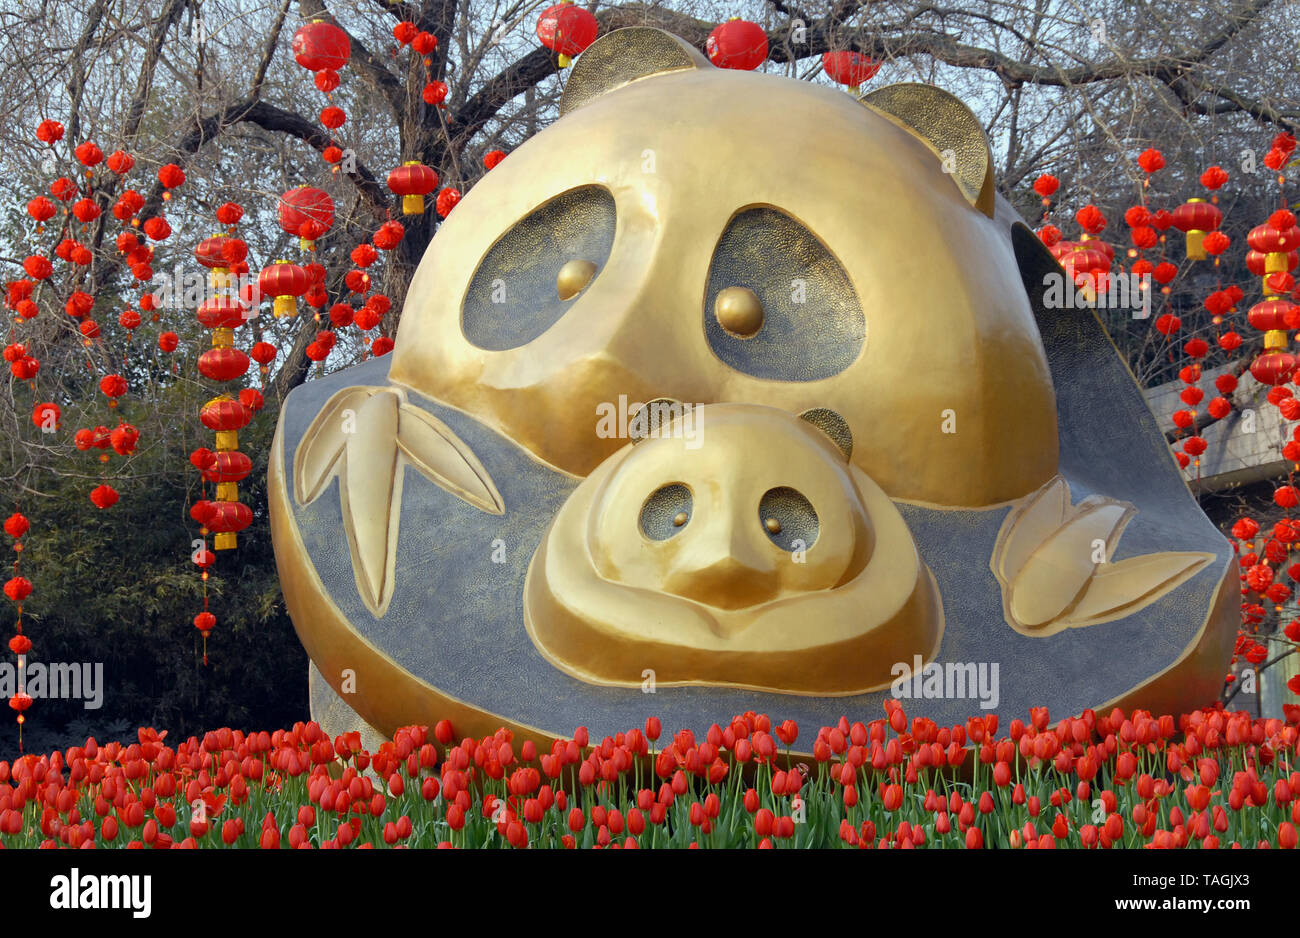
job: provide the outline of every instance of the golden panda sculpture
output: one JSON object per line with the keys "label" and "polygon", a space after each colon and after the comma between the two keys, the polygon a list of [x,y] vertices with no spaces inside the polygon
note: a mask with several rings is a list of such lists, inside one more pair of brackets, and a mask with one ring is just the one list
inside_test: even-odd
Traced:
{"label": "golden panda sculpture", "polygon": [[[1043,293],[1062,269],[996,191],[989,148],[977,118],[953,96],[929,85],[888,85],[861,98],[781,76],[714,69],[695,48],[658,29],[634,27],[604,35],[577,60],[564,88],[559,121],[518,148],[468,193],[439,228],[410,286],[393,354],[302,385],[286,399],[269,467],[269,506],[283,595],[312,665],[312,712],[332,731],[451,719],[461,734],[486,734],[503,725],[544,744],[585,724],[597,735],[639,726],[649,714],[697,731],[751,708],[815,727],[904,696],[909,712],[944,721],[1046,705],[1059,715],[1116,704],[1167,712],[1207,704],[1218,694],[1236,631],[1236,559],[1188,492],[1138,387],[1091,309],[1050,309]],[[949,679],[966,668],[997,678],[977,694]]]}

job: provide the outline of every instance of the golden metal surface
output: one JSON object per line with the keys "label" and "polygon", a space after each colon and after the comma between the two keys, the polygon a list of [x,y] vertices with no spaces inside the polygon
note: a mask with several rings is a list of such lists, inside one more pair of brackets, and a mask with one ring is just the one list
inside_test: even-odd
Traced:
{"label": "golden metal surface", "polygon": [[[637,686],[649,668],[661,686],[705,683],[806,694],[844,695],[889,685],[893,663],[936,654],[942,631],[942,611],[934,586],[902,517],[878,486],[850,464],[838,445],[810,423],[774,408],[739,403],[704,406],[692,416],[703,445],[693,446],[680,417],[664,426],[657,437],[630,444],[596,469],[566,501],[532,560],[525,589],[525,622],[537,648],[559,668],[589,683]],[[646,518],[657,494],[667,489],[690,503],[689,520],[669,533]],[[769,512],[788,518],[774,527],[762,519]]]}
{"label": "golden metal surface", "polygon": [[574,259],[565,263],[557,274],[556,283],[557,294],[560,300],[569,300],[578,294],[591,280],[597,269],[597,265],[593,262],[581,259]]}
{"label": "golden metal surface", "polygon": [[695,48],[678,37],[652,27],[627,27],[600,37],[580,57],[565,85],[560,104],[560,112],[563,116],[601,95],[644,77],[689,68],[712,68],[711,63]]}
{"label": "golden metal surface", "polygon": [[[772,75],[722,70],[698,64],[627,83],[593,97],[513,152],[510,160],[479,181],[440,229],[410,285],[389,378],[469,413],[562,471],[584,477],[626,442],[594,433],[596,409],[623,394],[635,402],[664,396],[697,403],[752,401],[796,413],[822,405],[840,413],[859,442],[852,460],[892,497],[944,506],[986,506],[1034,492],[1057,472],[1056,401],[1031,308],[1017,285],[1020,276],[1007,238],[948,179],[932,142],[841,92]],[[840,372],[811,380],[774,380],[723,362],[705,339],[706,291],[716,245],[734,217],[763,205],[774,208],[810,231],[842,268],[866,319],[858,351]],[[532,317],[532,300],[511,305],[529,271],[516,265],[502,277],[506,304],[495,306],[479,298],[494,279],[476,272],[520,222],[560,195],[587,187],[610,193],[617,217],[612,249],[587,287],[516,344],[466,336],[492,335],[485,324]],[[645,31],[620,29],[597,42],[575,66],[571,92],[597,49],[609,58]],[[544,245],[530,262],[553,291],[555,273],[574,256]],[[815,318],[832,302],[809,280],[803,311]],[[987,145],[981,139],[949,144],[963,154]],[[952,133],[964,140],[979,126],[959,122]],[[816,355],[837,353],[838,341],[810,349]],[[931,138],[940,134],[933,108],[926,118]],[[567,243],[569,229],[554,229],[549,240]],[[742,346],[766,341],[768,325]],[[770,133],[773,115],[780,115],[781,133]]]}
{"label": "golden metal surface", "polygon": [[995,187],[991,152],[985,135],[977,117],[955,96],[935,86],[917,83],[898,83],[870,92],[861,99],[863,104],[889,117],[927,142],[939,157],[945,172],[950,174],[969,202],[990,218],[994,216]]}
{"label": "golden metal surface", "polygon": [[718,322],[724,330],[733,335],[744,338],[750,337],[757,333],[763,324],[764,318],[762,303],[754,292],[746,287],[733,286],[720,291],[715,301],[715,314]]}
{"label": "golden metal surface", "polygon": [[1146,606],[1176,588],[1214,559],[1213,554],[1198,552],[1162,552],[1111,561],[1125,526],[1137,511],[1131,505],[1101,496],[1091,496],[1072,506],[1066,481],[1059,475],[1012,510],[1003,523],[990,565],[1003,590],[1004,612],[1011,627],[1023,634],[1046,638],[1064,629],[1090,626],[1126,616]]}

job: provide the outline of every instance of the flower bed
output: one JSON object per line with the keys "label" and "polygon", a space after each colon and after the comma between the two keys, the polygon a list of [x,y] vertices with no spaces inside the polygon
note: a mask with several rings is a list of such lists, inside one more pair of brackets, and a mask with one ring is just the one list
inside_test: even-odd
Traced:
{"label": "flower bed", "polygon": [[748,712],[696,739],[688,730],[663,738],[658,720],[594,743],[584,728],[541,754],[530,740],[517,744],[508,731],[457,743],[450,723],[402,728],[374,754],[362,750],[357,732],[330,740],[314,722],[271,733],[219,729],[170,747],[163,732],[141,728],[136,743],[95,743],[0,765],[0,847],[93,848],[675,847],[1050,848],[1296,847],[1300,813],[1300,772],[1294,767],[1298,718],[1257,720],[1245,712],[1208,709],[1177,717],[1115,711],[1050,722],[1046,709],[1032,709],[1028,721],[1012,720],[1001,737],[997,717],[971,717],[964,726],[941,727],[889,701],[882,719],[823,727],[806,738],[795,724]]}

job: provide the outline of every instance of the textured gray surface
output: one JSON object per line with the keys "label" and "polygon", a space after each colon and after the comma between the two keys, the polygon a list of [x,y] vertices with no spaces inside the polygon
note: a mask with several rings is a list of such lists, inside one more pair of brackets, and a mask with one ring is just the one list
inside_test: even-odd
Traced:
{"label": "textured gray surface", "polygon": [[[659,488],[648,497],[641,510],[640,519],[641,527],[646,536],[658,541],[666,540],[685,528],[689,523],[693,510],[693,497],[689,489],[684,485],[675,483]],[[674,523],[675,518],[684,514],[687,520],[679,525]]]}

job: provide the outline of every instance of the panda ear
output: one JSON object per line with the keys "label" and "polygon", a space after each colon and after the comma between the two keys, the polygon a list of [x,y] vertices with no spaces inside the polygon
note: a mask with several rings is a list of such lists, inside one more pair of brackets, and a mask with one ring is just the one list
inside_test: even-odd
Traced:
{"label": "panda ear", "polygon": [[827,408],[814,408],[801,413],[799,417],[824,433],[842,453],[846,461],[851,460],[853,448],[853,440],[851,431],[847,422],[838,412]]}
{"label": "panda ear", "polygon": [[561,117],[600,96],[639,79],[659,74],[694,68],[712,68],[711,63],[696,49],[683,39],[654,27],[634,26],[615,30],[598,39],[579,56],[565,85],[560,102]]}
{"label": "panda ear", "polygon": [[628,426],[628,434],[634,445],[648,438],[660,437],[664,426],[673,420],[683,416],[688,407],[679,400],[665,397],[655,399],[643,405],[629,415]]}
{"label": "panda ear", "polygon": [[870,92],[861,99],[862,103],[915,135],[937,153],[969,203],[990,218],[994,217],[995,195],[992,157],[987,138],[977,117],[964,103],[948,92],[934,86],[920,83],[898,83]]}

